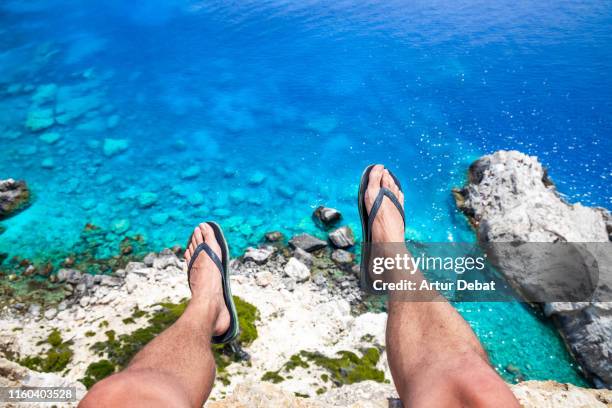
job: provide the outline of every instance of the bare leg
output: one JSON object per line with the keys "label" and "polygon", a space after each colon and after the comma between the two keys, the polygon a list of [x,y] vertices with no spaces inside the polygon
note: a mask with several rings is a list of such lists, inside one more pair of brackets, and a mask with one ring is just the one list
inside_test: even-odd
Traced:
{"label": "bare leg", "polygon": [[[229,327],[230,317],[224,303],[220,272],[208,256],[203,251],[198,257],[192,269],[191,276],[192,298],[184,313],[173,325],[163,332],[138,353],[126,369],[100,382],[93,387],[81,402],[80,407],[201,407],[211,392],[215,375],[215,366],[210,344],[212,336],[223,333]],[[220,258],[221,251],[211,228],[206,224],[201,224],[194,232],[185,256],[188,263],[196,246],[205,240]]]}
{"label": "bare leg", "polygon": [[[396,300],[392,296],[389,301],[386,338],[388,361],[397,390],[405,407],[520,407],[509,388],[490,366],[485,352],[470,327],[451,305],[445,301],[425,302],[412,302]],[[385,198],[373,224],[373,242],[391,242],[396,243],[404,241],[404,228],[400,214],[390,200]],[[377,166],[371,171],[366,195],[366,207],[369,211],[382,185],[395,193],[403,206],[404,197],[388,172],[381,166]]]}

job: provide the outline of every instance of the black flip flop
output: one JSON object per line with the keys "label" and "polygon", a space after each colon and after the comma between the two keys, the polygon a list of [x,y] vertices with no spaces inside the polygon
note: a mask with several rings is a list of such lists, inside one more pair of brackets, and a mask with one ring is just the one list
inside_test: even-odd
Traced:
{"label": "black flip flop", "polygon": [[[372,232],[371,230],[372,224],[379,210],[385,196],[390,199],[400,212],[405,228],[405,216],[404,211],[397,197],[388,189],[382,186],[371,208],[369,215],[365,204],[365,194],[369,181],[369,176],[372,170],[375,165],[369,165],[364,171],[361,178],[358,195],[358,205],[362,228],[362,250],[360,268],[361,281],[362,289],[376,293],[378,292],[372,288],[372,281],[368,269],[372,238]],[[400,183],[396,176],[391,171],[387,169],[400,190],[403,191]]]}
{"label": "black flip flop", "polygon": [[236,309],[231,292],[229,274],[229,264],[228,260],[229,254],[229,249],[225,238],[220,226],[214,222],[206,222],[214,231],[215,237],[221,248],[222,258],[220,259],[207,243],[203,242],[196,247],[189,263],[187,271],[188,275],[188,282],[191,290],[190,281],[191,268],[196,259],[203,250],[209,256],[218,268],[221,274],[223,289],[223,293],[225,304],[230,314],[230,326],[226,332],[221,335],[212,337],[212,344],[225,344],[235,339],[239,332],[239,323]]}

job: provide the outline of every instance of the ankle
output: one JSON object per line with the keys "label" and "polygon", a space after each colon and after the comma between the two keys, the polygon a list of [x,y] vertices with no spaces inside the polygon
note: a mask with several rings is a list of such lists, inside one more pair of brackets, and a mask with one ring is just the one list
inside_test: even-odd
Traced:
{"label": "ankle", "polygon": [[188,322],[192,322],[203,327],[213,329],[221,311],[221,308],[218,301],[208,298],[193,297],[190,301],[183,315],[184,319]]}

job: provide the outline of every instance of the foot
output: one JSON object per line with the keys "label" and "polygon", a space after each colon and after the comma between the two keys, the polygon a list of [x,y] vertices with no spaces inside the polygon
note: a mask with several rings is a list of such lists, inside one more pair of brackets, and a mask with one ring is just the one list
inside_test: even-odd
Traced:
{"label": "foot", "polygon": [[[391,242],[395,243],[404,242],[405,236],[403,219],[398,209],[389,198],[385,196],[373,222],[372,227],[372,238],[373,242]],[[368,185],[365,192],[365,202],[366,208],[368,215],[382,186],[388,189],[397,197],[403,209],[404,205],[404,196],[387,169],[380,165],[375,165],[370,172]]]}
{"label": "foot", "polygon": [[[213,335],[220,335],[226,332],[230,325],[230,315],[224,301],[221,274],[217,266],[208,255],[205,251],[201,251],[192,265],[190,276],[190,284],[192,292],[191,306],[201,309],[207,313],[213,322]],[[207,223],[203,223],[195,228],[184,256],[188,265],[197,246],[205,241],[222,261],[222,252],[213,230]]]}

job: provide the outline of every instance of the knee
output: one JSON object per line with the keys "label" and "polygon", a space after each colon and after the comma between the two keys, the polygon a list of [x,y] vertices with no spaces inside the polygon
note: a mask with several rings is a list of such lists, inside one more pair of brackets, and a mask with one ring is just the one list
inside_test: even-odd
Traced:
{"label": "knee", "polygon": [[92,387],[81,401],[78,408],[93,408],[119,406],[125,401],[124,399],[129,393],[127,385],[120,377],[120,375],[113,375],[99,382]]}
{"label": "knee", "polygon": [[111,376],[94,385],[79,404],[79,408],[132,407],[144,406],[149,407],[189,407],[193,405],[180,385],[175,383],[172,379],[162,373],[143,371],[133,371],[128,370]]}
{"label": "knee", "polygon": [[464,366],[463,370],[455,375],[452,381],[457,393],[464,402],[466,406],[475,407],[489,407],[494,406],[502,408],[518,408],[520,406],[509,387],[497,373],[485,361],[481,360],[475,360]]}

